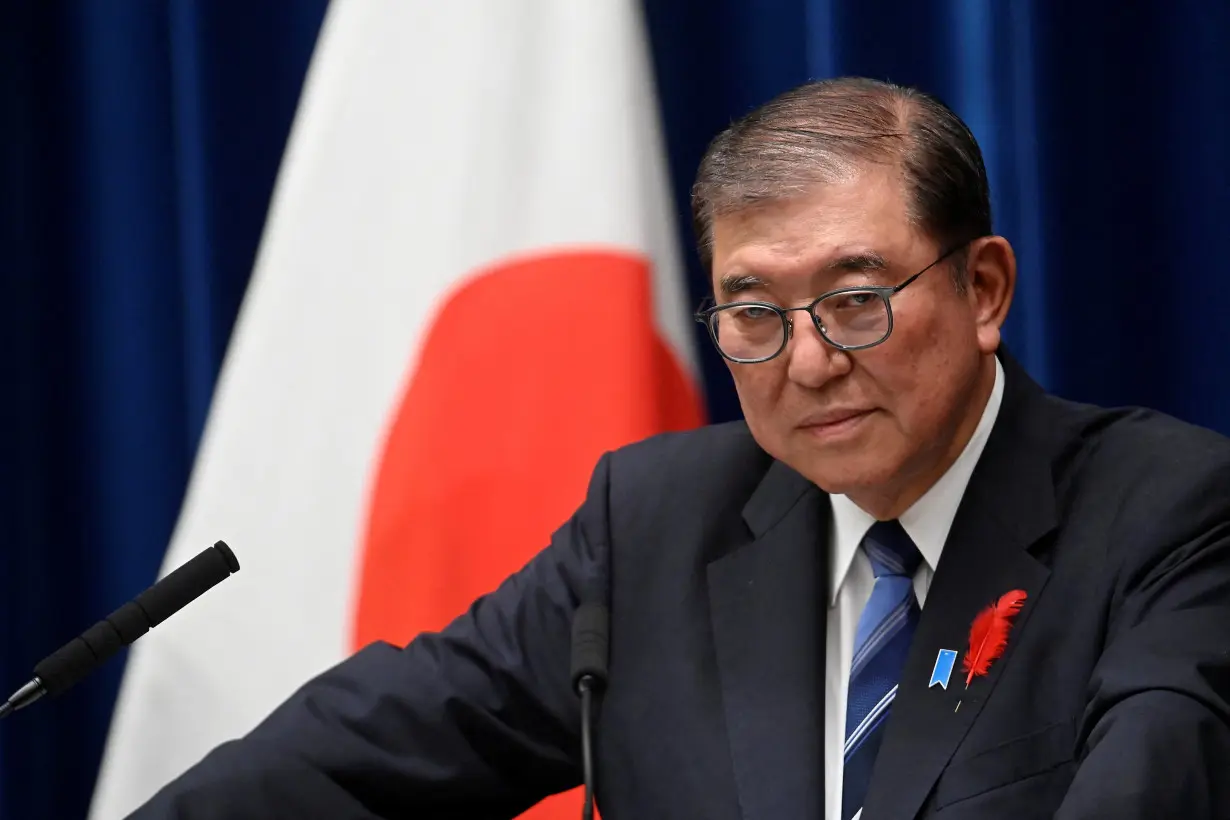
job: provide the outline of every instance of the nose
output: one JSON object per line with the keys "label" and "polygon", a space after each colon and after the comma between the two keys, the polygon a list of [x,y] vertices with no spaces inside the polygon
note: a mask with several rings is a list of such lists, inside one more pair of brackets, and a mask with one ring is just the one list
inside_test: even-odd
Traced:
{"label": "nose", "polygon": [[788,358],[787,374],[790,380],[806,388],[815,389],[822,387],[829,381],[850,372],[852,363],[849,354],[827,342],[820,333],[808,314],[801,312],[793,314],[793,333],[783,354]]}

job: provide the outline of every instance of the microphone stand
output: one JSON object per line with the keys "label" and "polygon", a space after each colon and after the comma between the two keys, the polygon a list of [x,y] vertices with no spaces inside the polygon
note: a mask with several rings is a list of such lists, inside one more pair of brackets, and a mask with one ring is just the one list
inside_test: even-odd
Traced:
{"label": "microphone stand", "polygon": [[583,820],[592,820],[595,782],[593,752],[594,695],[605,687],[608,679],[609,615],[606,606],[588,601],[579,607],[574,617],[572,633],[572,686],[581,699],[581,737],[585,798],[582,813]]}

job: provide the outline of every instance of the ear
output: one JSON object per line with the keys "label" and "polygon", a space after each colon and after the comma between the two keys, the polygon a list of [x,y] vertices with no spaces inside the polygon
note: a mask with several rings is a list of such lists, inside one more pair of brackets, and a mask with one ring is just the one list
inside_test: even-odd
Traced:
{"label": "ear", "polygon": [[974,316],[979,347],[983,353],[993,354],[1000,346],[1000,330],[1007,316],[1015,288],[1016,269],[1015,254],[1009,242],[1004,237],[992,236],[976,240],[970,244],[967,256],[967,297]]}

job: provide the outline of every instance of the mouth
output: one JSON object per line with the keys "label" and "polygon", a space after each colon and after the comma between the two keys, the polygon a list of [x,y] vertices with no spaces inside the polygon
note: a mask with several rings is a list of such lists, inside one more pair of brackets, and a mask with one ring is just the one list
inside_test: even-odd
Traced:
{"label": "mouth", "polygon": [[799,429],[810,435],[830,440],[845,437],[854,433],[874,411],[870,410],[856,411],[852,410],[830,413],[799,425]]}

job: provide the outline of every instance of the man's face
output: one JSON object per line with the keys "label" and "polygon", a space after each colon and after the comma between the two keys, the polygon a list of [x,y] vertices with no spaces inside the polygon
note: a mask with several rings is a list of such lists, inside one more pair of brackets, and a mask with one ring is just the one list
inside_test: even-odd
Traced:
{"label": "man's face", "polygon": [[[884,344],[846,353],[825,342],[806,312],[793,312],[794,336],[777,359],[751,364],[728,363],[749,429],[763,448],[829,492],[846,494],[873,514],[897,515],[944,472],[973,430],[993,380],[994,366],[988,355],[999,345],[998,322],[989,330],[981,320],[975,288],[964,294],[953,285],[947,259],[891,298],[894,328]],[[807,197],[757,206],[715,219],[713,227],[713,273],[717,303],[758,299],[786,307],[804,306],[823,293],[842,287],[896,285],[933,262],[944,251],[910,225],[900,177],[892,167],[871,166],[840,182],[819,186]]]}

